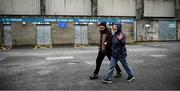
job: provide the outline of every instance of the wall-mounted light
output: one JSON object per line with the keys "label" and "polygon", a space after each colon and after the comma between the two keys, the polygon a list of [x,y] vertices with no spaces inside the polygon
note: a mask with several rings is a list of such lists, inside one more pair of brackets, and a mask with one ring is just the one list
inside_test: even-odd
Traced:
{"label": "wall-mounted light", "polygon": [[150,24],[145,24],[145,27],[148,28],[150,27]]}
{"label": "wall-mounted light", "polygon": [[46,24],[51,24],[48,22],[46,22]]}
{"label": "wall-mounted light", "polygon": [[27,24],[24,20],[22,23],[23,27],[24,26]]}
{"label": "wall-mounted light", "polygon": [[75,24],[79,24],[77,21]]}
{"label": "wall-mounted light", "polygon": [[89,25],[93,25],[95,23],[89,23]]}

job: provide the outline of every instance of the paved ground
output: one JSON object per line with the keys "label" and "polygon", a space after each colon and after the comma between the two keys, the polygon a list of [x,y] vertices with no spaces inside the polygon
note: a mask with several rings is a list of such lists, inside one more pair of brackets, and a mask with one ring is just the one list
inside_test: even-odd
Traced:
{"label": "paved ground", "polygon": [[143,43],[135,45],[127,45],[128,51],[128,60],[132,68],[135,73],[136,79],[132,82],[126,82],[126,74],[120,63],[119,64],[123,71],[123,77],[117,79],[113,77],[113,84],[102,84],[101,80],[107,72],[109,66],[109,62],[107,58],[103,61],[100,73],[100,79],[95,81],[89,80],[88,76],[92,74],[95,66],[95,61],[98,52],[98,48],[94,47],[88,48],[79,48],[75,49],[70,47],[59,48],[47,49],[40,49],[36,50],[30,49],[14,49],[7,51],[2,51],[1,49],[0,56],[0,89],[4,89],[15,90],[19,89],[24,90],[37,90],[35,89],[42,90],[40,89],[47,90],[54,90],[58,89],[65,90],[148,90],[180,90],[180,42],[163,42],[159,43]]}

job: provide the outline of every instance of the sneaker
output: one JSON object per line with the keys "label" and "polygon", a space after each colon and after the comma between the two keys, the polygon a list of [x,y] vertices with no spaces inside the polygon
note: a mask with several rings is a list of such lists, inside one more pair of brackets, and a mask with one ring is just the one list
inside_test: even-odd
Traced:
{"label": "sneaker", "polygon": [[94,74],[91,76],[89,76],[90,80],[93,80],[98,79],[98,75]]}
{"label": "sneaker", "polygon": [[129,82],[134,80],[136,78],[134,76],[130,76],[127,78],[127,82],[128,80]]}
{"label": "sneaker", "polygon": [[122,74],[121,73],[117,73],[114,77],[114,78],[118,78],[122,77]]}
{"label": "sneaker", "polygon": [[112,83],[112,81],[108,79],[102,79],[102,82],[105,83],[110,83],[108,84]]}

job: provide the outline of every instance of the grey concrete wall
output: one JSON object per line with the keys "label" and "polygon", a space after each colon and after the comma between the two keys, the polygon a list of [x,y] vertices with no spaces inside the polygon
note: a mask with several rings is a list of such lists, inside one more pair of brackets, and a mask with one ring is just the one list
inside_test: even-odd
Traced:
{"label": "grey concrete wall", "polygon": [[7,15],[39,15],[40,13],[40,0],[0,0],[0,14]]}
{"label": "grey concrete wall", "polygon": [[147,17],[175,17],[175,4],[174,0],[144,0],[144,16]]}
{"label": "grey concrete wall", "polygon": [[[158,21],[152,21],[144,20],[140,20],[136,22],[137,24],[136,28],[137,28],[136,32],[137,32],[136,38],[137,36],[137,41],[145,41],[154,40],[158,40],[159,26]],[[146,26],[150,25],[149,26],[149,27]]]}
{"label": "grey concrete wall", "polygon": [[173,20],[140,20],[138,21],[137,22],[137,41],[163,41],[176,40],[177,31],[180,31],[176,29],[179,29],[176,26],[176,22]]}
{"label": "grey concrete wall", "polygon": [[136,7],[135,0],[98,0],[98,15],[105,16],[136,16]]}
{"label": "grey concrete wall", "polygon": [[46,4],[45,2],[46,8],[46,14],[49,15],[91,15],[91,1],[89,0],[46,0]]}

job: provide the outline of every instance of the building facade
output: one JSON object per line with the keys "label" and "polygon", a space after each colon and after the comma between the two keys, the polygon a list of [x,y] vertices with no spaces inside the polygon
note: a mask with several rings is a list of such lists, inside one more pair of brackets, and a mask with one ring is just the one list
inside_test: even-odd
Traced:
{"label": "building facade", "polygon": [[119,22],[123,24],[122,29],[126,34],[128,43],[132,43],[136,41],[165,41],[180,40],[180,24],[179,20],[180,14],[180,0],[0,0],[0,34],[1,44],[6,45],[11,45],[9,44],[18,45],[37,45],[72,44],[74,45],[79,44],[83,44],[87,45],[92,44],[97,44],[99,41],[99,31],[98,24],[102,21],[106,21],[110,28],[113,22]]}

